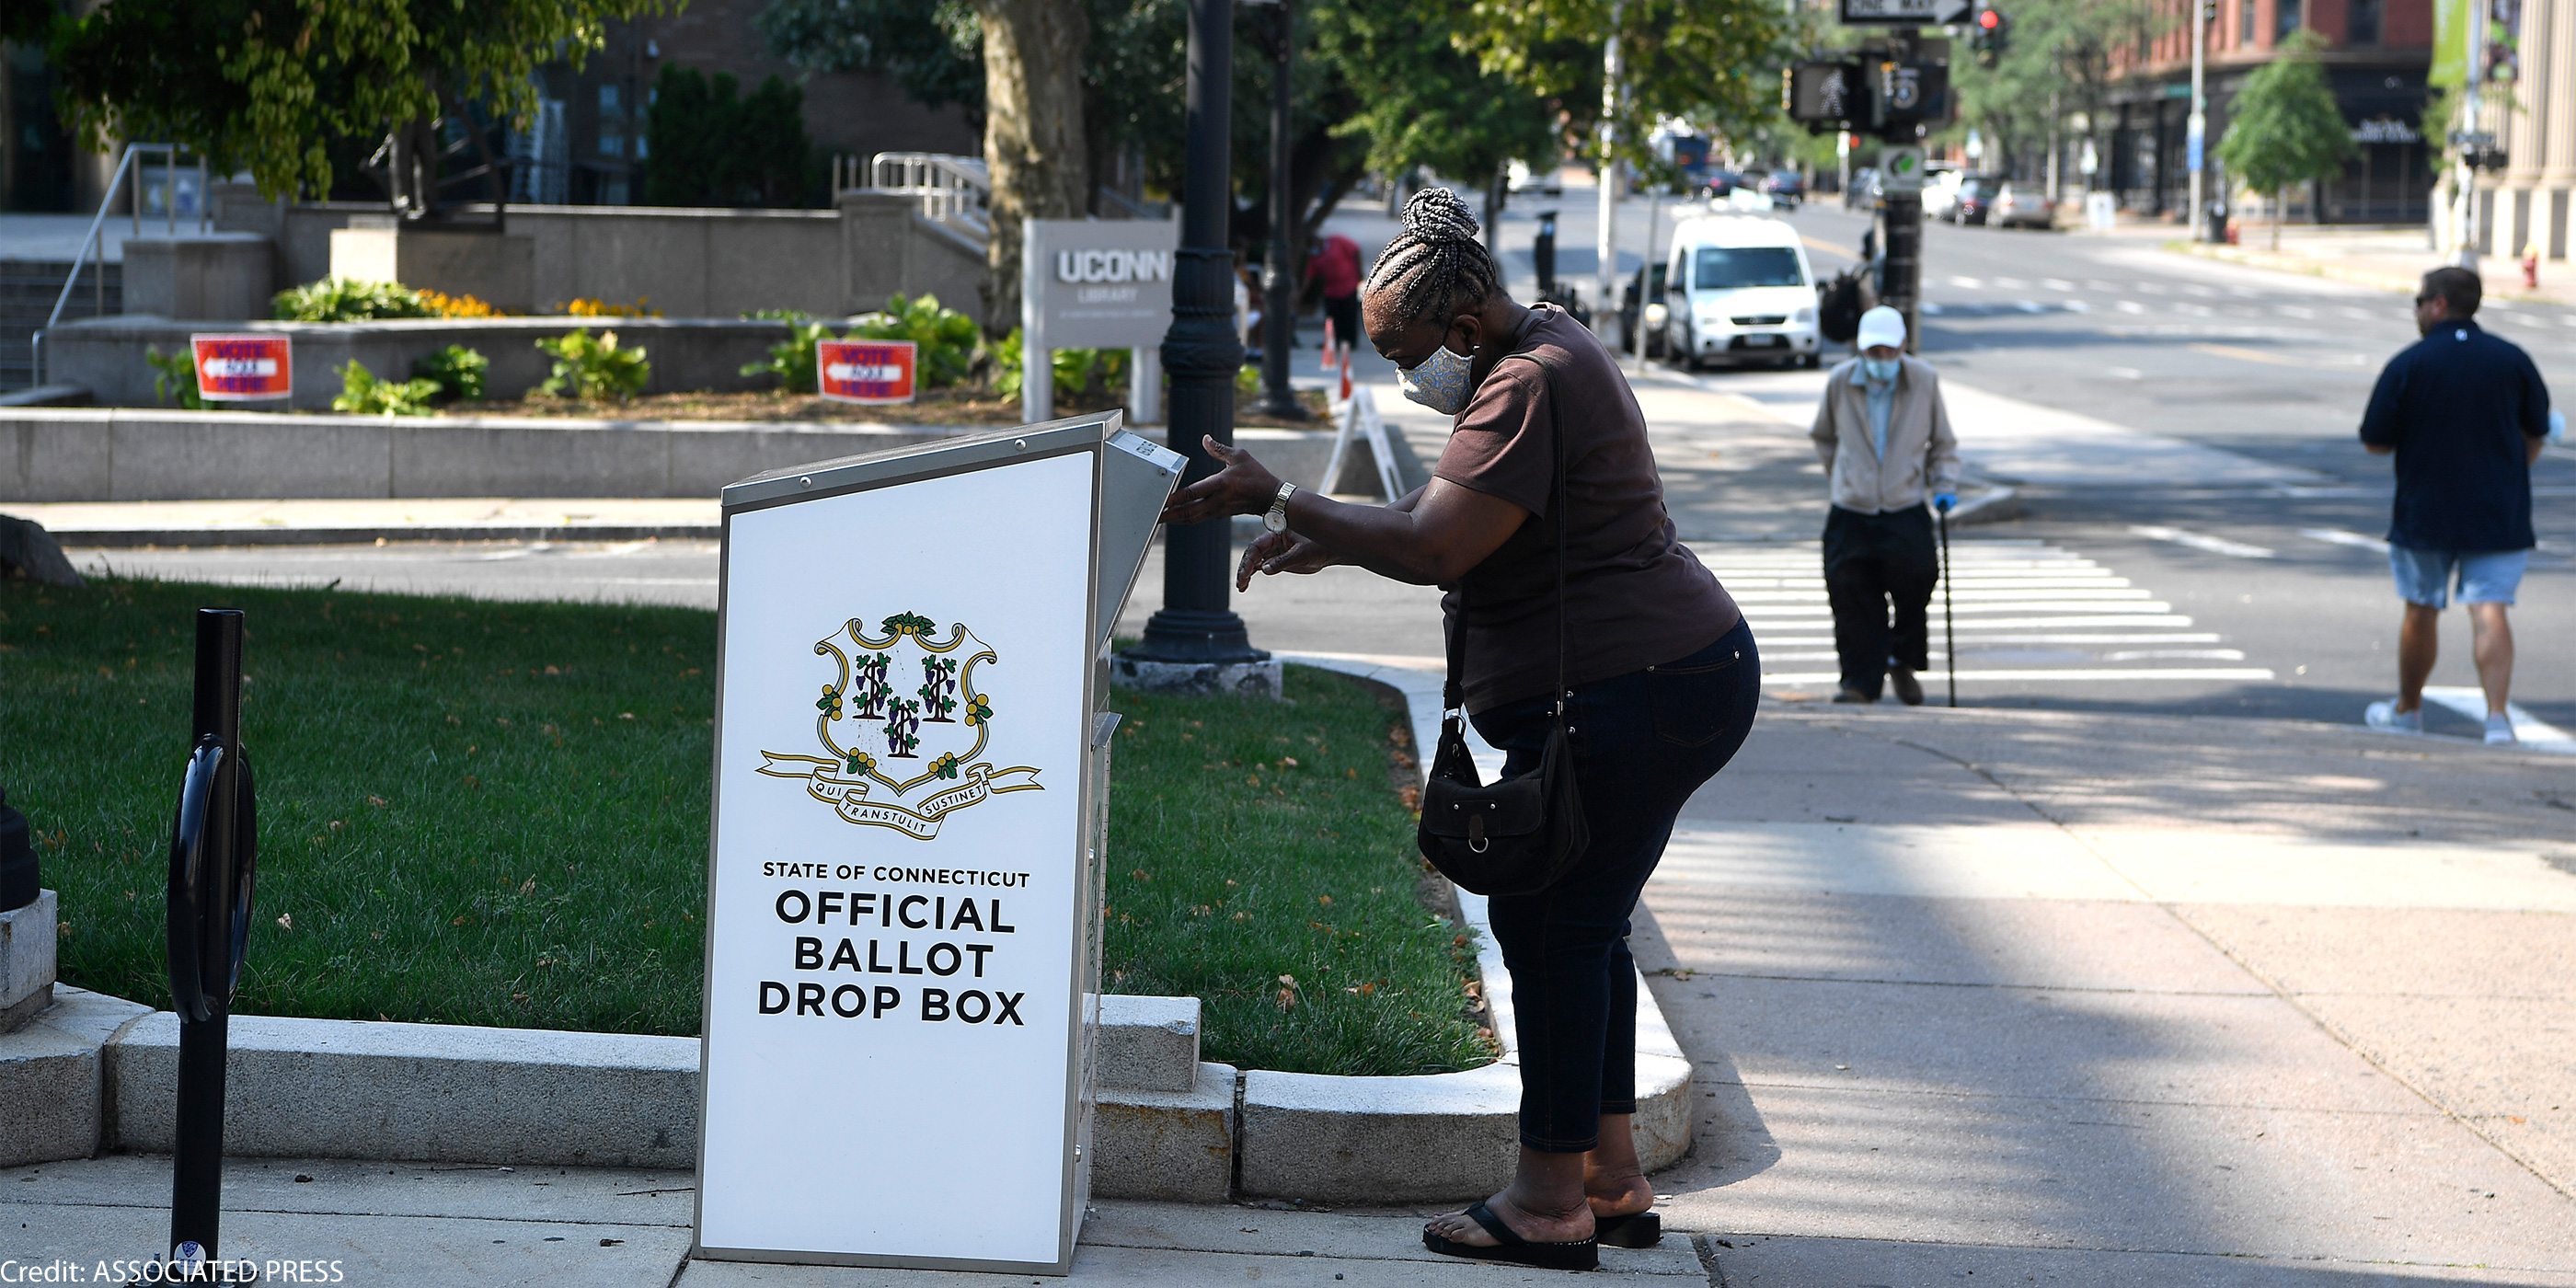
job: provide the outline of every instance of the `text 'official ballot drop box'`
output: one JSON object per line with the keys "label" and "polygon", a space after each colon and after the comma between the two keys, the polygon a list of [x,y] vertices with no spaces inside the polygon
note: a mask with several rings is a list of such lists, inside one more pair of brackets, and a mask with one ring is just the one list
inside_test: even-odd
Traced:
{"label": "text 'official ballot drop box'", "polygon": [[1115,411],[764,474],[725,488],[696,1254],[724,1259],[1058,1273],[1069,1270],[1087,1192],[1092,1038],[1097,1018],[1101,836],[1107,786],[1106,646],[1183,458],[1122,429]]}

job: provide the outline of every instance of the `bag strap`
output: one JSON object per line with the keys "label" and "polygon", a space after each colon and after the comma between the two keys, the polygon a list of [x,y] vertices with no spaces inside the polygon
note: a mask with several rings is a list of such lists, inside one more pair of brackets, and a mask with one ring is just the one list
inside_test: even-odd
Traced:
{"label": "bag strap", "polygon": [[[1569,449],[1562,425],[1560,400],[1554,387],[1555,365],[1533,353],[1506,355],[1526,359],[1541,369],[1546,388],[1556,465],[1554,577],[1556,597],[1557,663],[1553,705],[1556,719],[1561,728],[1566,717],[1569,638],[1566,587],[1567,522]],[[1445,631],[1447,663],[1443,694],[1443,724],[1463,720],[1462,681],[1466,624],[1468,608],[1467,578],[1461,578],[1457,592],[1459,610]]]}

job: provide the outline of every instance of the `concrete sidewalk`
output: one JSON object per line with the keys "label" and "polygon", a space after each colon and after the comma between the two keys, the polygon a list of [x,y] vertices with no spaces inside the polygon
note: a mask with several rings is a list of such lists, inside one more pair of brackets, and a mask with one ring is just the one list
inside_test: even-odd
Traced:
{"label": "concrete sidewalk", "polygon": [[[2419,288],[2422,274],[2449,262],[2447,255],[2431,246],[2423,229],[2416,227],[2391,228],[2294,225],[2282,228],[2276,250],[2269,225],[2242,226],[2239,245],[2217,245],[2188,241],[2182,228],[2170,228],[2166,248],[2172,252],[2277,271],[2297,273],[2410,294]],[[2487,298],[2554,304],[2576,303],[2576,268],[2563,262],[2541,264],[2538,289],[2524,286],[2519,260],[2507,254],[2482,255],[2479,269]]]}
{"label": "concrete sidewalk", "polygon": [[[924,1288],[1046,1282],[1024,1276],[822,1268],[689,1260],[695,1177],[687,1172],[352,1163],[343,1160],[235,1160],[227,1169],[222,1251],[226,1258],[337,1263],[325,1282],[483,1288],[541,1284],[551,1288],[655,1288],[749,1284]],[[1216,1283],[1477,1286],[1567,1282],[1570,1276],[1438,1258],[1420,1246],[1420,1221],[1438,1209],[1303,1210],[1292,1204],[1206,1206],[1101,1202],[1090,1212],[1069,1284],[1190,1288]],[[0,1218],[15,1227],[0,1237],[0,1283],[10,1270],[75,1263],[86,1275],[99,1262],[151,1256],[167,1233],[170,1159],[156,1156],[121,1156],[0,1171]],[[1697,1240],[1670,1235],[1657,1250],[1603,1250],[1605,1272],[1675,1286],[1709,1282]]]}
{"label": "concrete sidewalk", "polygon": [[1926,709],[1848,713],[1769,709],[1739,759],[1691,804],[1645,900],[1634,949],[1699,1076],[1704,1114],[1694,1155],[1656,1182],[1676,1194],[1667,1223],[1713,1234],[1724,1284],[1932,1283],[1976,1279],[2097,1284],[2576,1283],[2576,826],[2576,779],[2550,758],[2285,722]]}
{"label": "concrete sidewalk", "polygon": [[[1699,1115],[1692,1155],[1655,1178],[1669,1234],[1661,1250],[1603,1253],[1609,1271],[1710,1285],[1925,1285],[1982,1282],[2314,1288],[2444,1282],[2576,1286],[2576,826],[2576,781],[2558,758],[2286,722],[1931,708],[1842,710],[1772,702],[1737,762],[1693,800],[1637,916],[1634,949],[1692,1067]],[[1004,1278],[690,1263],[688,1173],[243,1159],[230,1166],[228,1252],[343,1262],[350,1283],[586,1283],[1001,1284]],[[1419,1210],[1102,1203],[1087,1228],[1075,1283],[1501,1284],[1554,1281],[1555,1275],[1434,1260],[1418,1249]],[[128,1155],[0,1172],[0,1258],[93,1262],[147,1252],[165,1227],[168,1160]]]}

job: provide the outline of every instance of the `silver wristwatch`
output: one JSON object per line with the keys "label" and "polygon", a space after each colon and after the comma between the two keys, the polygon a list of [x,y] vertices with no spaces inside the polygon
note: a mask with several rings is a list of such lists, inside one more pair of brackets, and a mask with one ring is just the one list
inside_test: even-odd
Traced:
{"label": "silver wristwatch", "polygon": [[1287,528],[1287,504],[1297,489],[1294,483],[1282,482],[1272,504],[1263,516],[1263,526],[1270,533],[1281,533]]}

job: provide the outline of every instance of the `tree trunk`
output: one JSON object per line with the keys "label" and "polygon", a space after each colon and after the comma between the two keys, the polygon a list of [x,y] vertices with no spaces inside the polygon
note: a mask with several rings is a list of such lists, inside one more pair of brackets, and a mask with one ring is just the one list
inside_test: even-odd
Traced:
{"label": "tree trunk", "polygon": [[987,103],[983,148],[991,179],[989,271],[984,288],[987,333],[999,338],[1017,325],[1020,318],[1023,226],[1024,220],[1076,218],[1090,210],[1089,164],[1080,75],[1089,35],[1087,15],[1079,0],[976,0],[982,27]]}
{"label": "tree trunk", "polygon": [[2279,252],[2281,224],[2286,221],[2286,207],[2287,187],[2275,191],[2273,195],[2274,209],[2270,241],[2270,249],[2275,253]]}

